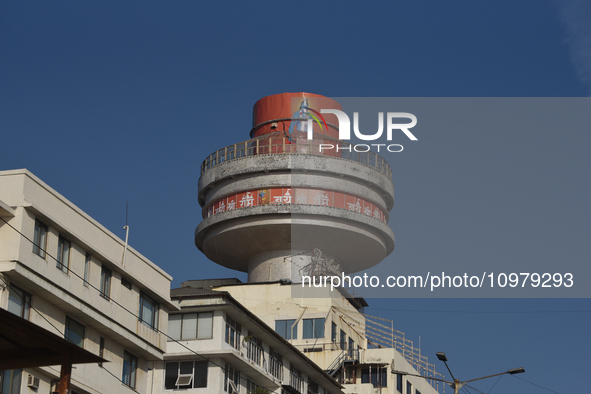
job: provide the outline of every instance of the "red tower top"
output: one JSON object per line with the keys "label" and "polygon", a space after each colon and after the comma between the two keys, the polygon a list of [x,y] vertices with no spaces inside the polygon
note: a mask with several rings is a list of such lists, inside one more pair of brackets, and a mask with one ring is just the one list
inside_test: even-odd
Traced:
{"label": "red tower top", "polygon": [[[324,96],[312,93],[298,92],[296,93],[283,93],[264,97],[256,102],[253,108],[253,127],[250,133],[251,138],[279,131],[287,131],[293,128],[291,119],[295,118],[299,118],[298,113],[304,107],[314,110],[319,113],[321,109],[335,109],[342,110],[341,105],[336,101]],[[328,130],[322,128],[314,121],[314,133],[319,133],[330,136],[334,138],[338,138],[338,122],[336,116],[332,114],[321,114],[328,125]]]}

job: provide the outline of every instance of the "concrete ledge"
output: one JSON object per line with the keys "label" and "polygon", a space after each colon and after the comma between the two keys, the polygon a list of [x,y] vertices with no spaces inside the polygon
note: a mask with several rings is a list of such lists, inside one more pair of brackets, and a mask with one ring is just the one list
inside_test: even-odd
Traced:
{"label": "concrete ledge", "polygon": [[[211,199],[215,189],[228,183],[244,179],[247,186],[251,179],[253,184],[246,189],[253,189],[262,185],[255,180],[259,175],[266,174],[280,173],[287,174],[306,174],[322,177],[317,179],[327,179],[332,177],[336,180],[346,181],[368,189],[367,194],[373,194],[373,198],[364,194],[359,196],[375,200],[379,197],[376,203],[383,202],[387,212],[392,209],[394,198],[394,187],[391,179],[376,169],[364,164],[345,159],[311,154],[272,154],[268,155],[251,156],[222,163],[204,172],[199,181],[199,201],[202,206]],[[337,186],[321,186],[325,188],[332,188]],[[320,189],[321,184],[316,183]]]}
{"label": "concrete ledge", "polygon": [[328,254],[337,258],[346,272],[357,272],[377,264],[394,250],[394,233],[385,223],[362,214],[339,208],[311,205],[265,205],[232,210],[204,219],[197,228],[195,234],[195,244],[209,259],[223,266],[245,272],[248,268],[248,262],[265,253],[271,252],[311,250],[317,248]]}

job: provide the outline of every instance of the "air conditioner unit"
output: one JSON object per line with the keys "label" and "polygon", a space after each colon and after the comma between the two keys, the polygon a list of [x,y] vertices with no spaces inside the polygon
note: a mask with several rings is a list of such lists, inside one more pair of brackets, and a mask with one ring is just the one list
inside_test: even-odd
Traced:
{"label": "air conditioner unit", "polygon": [[27,385],[29,387],[36,390],[39,388],[39,378],[31,374],[28,374]]}

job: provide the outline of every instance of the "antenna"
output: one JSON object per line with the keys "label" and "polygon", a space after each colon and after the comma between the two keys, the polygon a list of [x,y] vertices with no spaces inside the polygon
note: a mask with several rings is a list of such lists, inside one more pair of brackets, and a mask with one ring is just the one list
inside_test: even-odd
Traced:
{"label": "antenna", "polygon": [[129,233],[128,218],[128,201],[126,201],[126,215],[125,226],[122,228],[127,231],[126,232],[125,242],[123,254],[122,259],[122,266],[124,266],[125,262],[126,255],[128,247],[128,237]]}

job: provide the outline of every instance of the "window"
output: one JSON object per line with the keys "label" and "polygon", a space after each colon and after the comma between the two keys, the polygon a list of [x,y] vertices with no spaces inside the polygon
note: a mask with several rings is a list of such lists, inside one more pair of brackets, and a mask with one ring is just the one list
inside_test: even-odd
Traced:
{"label": "window", "polygon": [[[361,375],[362,383],[371,383],[375,387],[387,387],[387,368],[381,367],[375,366],[377,367],[363,368],[361,371]],[[397,376],[402,376],[401,374]]]}
{"label": "window", "polygon": [[35,222],[33,252],[43,258],[45,258],[46,253],[45,252],[47,240],[48,227],[44,224],[38,220],[35,221]]}
{"label": "window", "polygon": [[[297,324],[292,328],[292,327],[296,321],[294,318],[289,320],[279,320],[275,321],[275,331],[281,335],[284,338],[288,340],[293,339],[297,339],[297,334],[298,328]],[[293,336],[292,334],[293,331]]]}
{"label": "window", "polygon": [[66,317],[65,338],[69,340],[73,343],[80,347],[84,347],[85,327],[81,324],[74,320],[69,317]]}
{"label": "window", "polygon": [[[249,378],[247,376],[246,383],[246,392],[249,393],[253,392],[259,388],[261,386],[259,386]],[[267,392],[268,394],[268,391]]]}
{"label": "window", "polygon": [[63,272],[68,273],[69,271],[69,264],[70,246],[70,242],[64,238],[60,236],[58,242],[58,251],[57,258],[56,267],[62,270]]}
{"label": "window", "polygon": [[398,374],[397,377],[397,391],[401,393],[402,393],[403,389],[403,375]]}
{"label": "window", "polygon": [[137,358],[126,351],[124,351],[123,368],[122,382],[135,390],[136,380]]}
{"label": "window", "polygon": [[15,286],[11,285],[9,290],[8,305],[7,310],[12,313],[25,319],[29,320],[29,312],[31,300],[31,295],[27,293],[21,289]]}
{"label": "window", "polygon": [[129,281],[122,277],[121,280],[121,282],[122,286],[130,290],[132,289],[132,285]]}
{"label": "window", "polygon": [[158,304],[153,300],[144,294],[141,294],[140,299],[140,321],[146,324],[152,328],[156,330],[157,329],[158,315]]}
{"label": "window", "polygon": [[340,348],[343,350],[345,350],[347,342],[346,341],[346,335],[344,331],[342,330],[340,330]]}
{"label": "window", "polygon": [[212,339],[213,317],[213,312],[203,312],[201,313],[194,313],[169,315],[168,334],[173,340]]}
{"label": "window", "polygon": [[16,369],[14,370],[8,370],[0,371],[0,394],[19,394],[20,392],[22,369]]}
{"label": "window", "polygon": [[336,343],[337,339],[337,326],[335,322],[332,322],[331,327],[331,341],[334,343]]}
{"label": "window", "polygon": [[240,372],[228,364],[225,365],[224,386],[224,391],[225,391],[231,394],[238,394],[240,390]]}
{"label": "window", "polygon": [[308,385],[307,394],[317,394],[319,393],[319,389],[318,384],[313,381],[310,378],[308,381]]}
{"label": "window", "polygon": [[240,349],[241,325],[228,316],[226,316],[226,320],[225,341],[236,349]]}
{"label": "window", "polygon": [[180,362],[167,362],[165,369],[165,389],[180,390],[194,388],[203,388],[207,387],[208,361],[182,361]]}
{"label": "window", "polygon": [[88,283],[90,266],[91,258],[90,254],[87,253],[85,257],[84,274],[84,278],[83,282],[84,286],[88,287]]}
{"label": "window", "polygon": [[[99,357],[104,358],[105,339],[102,337],[100,337],[99,344]],[[104,365],[102,364],[104,363],[100,362],[97,364],[101,367]]]}
{"label": "window", "polygon": [[421,394],[419,390],[415,390],[415,394]]}
{"label": "window", "polygon": [[110,299],[110,295],[111,279],[112,274],[111,270],[106,267],[103,265],[101,269],[100,295],[106,299]]}
{"label": "window", "polygon": [[412,394],[412,384],[408,381],[407,380],[406,389],[406,394]]}
{"label": "window", "polygon": [[316,338],[324,338],[324,332],[325,318],[317,318],[313,319],[303,319],[303,339]]}

